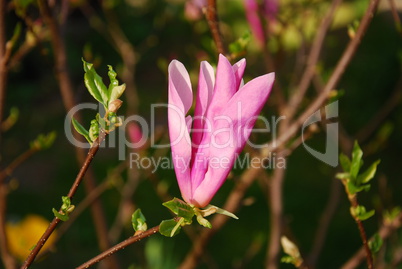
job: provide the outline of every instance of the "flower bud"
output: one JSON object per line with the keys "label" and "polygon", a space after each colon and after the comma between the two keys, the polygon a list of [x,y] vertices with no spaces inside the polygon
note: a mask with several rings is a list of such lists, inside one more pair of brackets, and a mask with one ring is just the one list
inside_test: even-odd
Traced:
{"label": "flower bud", "polygon": [[119,99],[117,99],[109,103],[108,108],[108,110],[111,112],[115,112],[113,113],[117,112],[117,111],[121,106],[123,102]]}

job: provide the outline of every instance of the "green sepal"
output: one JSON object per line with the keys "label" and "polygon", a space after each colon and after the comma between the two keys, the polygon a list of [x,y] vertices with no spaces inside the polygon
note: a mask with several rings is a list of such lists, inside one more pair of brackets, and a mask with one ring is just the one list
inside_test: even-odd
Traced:
{"label": "green sepal", "polygon": [[80,134],[84,136],[89,143],[92,143],[92,140],[90,138],[89,133],[78,121],[73,118],[72,119],[72,123],[76,131]]}
{"label": "green sepal", "polygon": [[378,233],[376,233],[368,243],[370,249],[373,253],[377,253],[380,250],[383,243],[383,241],[381,237],[380,237]]}
{"label": "green sepal", "polygon": [[351,180],[355,181],[359,172],[360,169],[363,163],[362,160],[363,153],[357,141],[355,141],[353,150],[352,155],[352,159],[350,167],[350,171],[349,171],[351,176]]}
{"label": "green sepal", "polygon": [[351,207],[350,209],[352,216],[356,217],[357,218],[362,221],[366,220],[371,217],[375,214],[375,210],[366,211],[366,208],[363,206],[360,205],[356,207]]}
{"label": "green sepal", "polygon": [[209,205],[205,207],[202,211],[207,212],[212,212],[208,214],[204,214],[203,216],[207,216],[212,214],[215,213],[225,215],[235,219],[239,219],[236,215],[228,211],[213,205],[210,205],[209,203]]}
{"label": "green sepal", "polygon": [[[172,237],[176,235],[180,232],[181,228],[181,223],[178,222],[173,219],[169,219],[171,220],[164,220],[160,223],[159,232],[163,235],[167,237]],[[181,220],[183,219],[182,217]]]}
{"label": "green sepal", "polygon": [[43,134],[38,135],[38,136],[35,140],[30,143],[30,148],[36,150],[44,150],[48,148],[54,143],[56,136],[56,132],[54,131],[45,135]]}
{"label": "green sepal", "polygon": [[162,204],[162,205],[166,207],[170,210],[176,215],[185,219],[186,222],[191,222],[191,220],[195,214],[194,209],[189,205],[183,201],[177,198],[173,198],[173,199]]}
{"label": "green sepal", "polygon": [[54,216],[58,218],[63,221],[67,221],[69,218],[70,217],[66,214],[62,214],[58,212],[55,208],[52,208],[52,210],[54,214]]}
{"label": "green sepal", "polygon": [[117,75],[112,66],[108,65],[109,69],[108,74],[110,80],[110,84],[108,90],[108,105],[112,102],[120,97],[123,93],[126,87],[126,85],[125,84],[119,85],[119,83],[117,79],[116,78]]}
{"label": "green sepal", "polygon": [[132,214],[132,218],[131,220],[133,228],[136,232],[139,231],[146,231],[147,229],[146,219],[141,210],[142,209],[138,209]]}
{"label": "green sepal", "polygon": [[366,171],[359,175],[358,176],[356,180],[358,184],[367,183],[375,176],[376,171],[377,167],[380,162],[380,160],[378,160],[372,164]]}
{"label": "green sepal", "polygon": [[102,79],[97,73],[93,67],[93,64],[87,62],[83,59],[82,58],[84,70],[85,71],[84,80],[86,86],[90,94],[99,102],[106,108],[108,107],[108,91],[105,85],[104,84]]}
{"label": "green sepal", "polygon": [[198,223],[204,227],[209,228],[209,229],[212,228],[212,224],[206,219],[204,218],[199,214],[197,214],[196,217]]}

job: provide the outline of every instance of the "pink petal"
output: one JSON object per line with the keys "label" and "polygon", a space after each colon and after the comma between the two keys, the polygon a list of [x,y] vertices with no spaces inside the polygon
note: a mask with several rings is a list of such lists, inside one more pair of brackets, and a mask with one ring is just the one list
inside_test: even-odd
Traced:
{"label": "pink petal", "polygon": [[183,197],[186,201],[190,201],[192,195],[191,190],[190,170],[189,167],[191,159],[191,143],[188,126],[189,118],[186,122],[185,116],[192,104],[192,93],[189,75],[183,65],[174,59],[169,66],[169,95],[168,116],[169,134],[172,152],[172,159],[178,183]]}
{"label": "pink petal", "polygon": [[216,80],[213,94],[212,99],[210,105],[208,109],[207,116],[209,118],[214,116],[212,115],[218,115],[222,109],[226,106],[227,102],[231,99],[238,89],[237,86],[236,77],[233,71],[233,67],[232,66],[226,57],[220,54],[217,69],[216,76]]}
{"label": "pink petal", "polygon": [[246,60],[243,58],[233,65],[233,71],[235,76],[236,82],[236,89],[238,90],[240,87],[242,80],[246,65]]}
{"label": "pink petal", "polygon": [[265,103],[271,91],[274,80],[274,72],[252,80],[239,90],[228,103],[219,118],[215,118],[209,154],[210,159],[208,164],[209,166],[204,179],[199,185],[193,193],[193,204],[202,207],[206,206],[224,182],[233,165],[238,153],[242,150],[250,134],[256,119]]}
{"label": "pink petal", "polygon": [[195,108],[193,129],[192,131],[193,155],[195,154],[199,144],[200,144],[203,134],[204,124],[206,120],[205,115],[210,102],[212,97],[213,88],[215,83],[214,69],[207,61],[202,61],[200,67],[199,80],[198,85],[197,96]]}

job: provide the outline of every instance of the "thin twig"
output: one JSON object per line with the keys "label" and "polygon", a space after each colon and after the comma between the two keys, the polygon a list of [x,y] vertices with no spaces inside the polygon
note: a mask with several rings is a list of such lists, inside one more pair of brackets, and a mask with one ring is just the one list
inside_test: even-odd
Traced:
{"label": "thin twig", "polygon": [[130,245],[150,236],[158,232],[159,230],[159,225],[147,230],[137,235],[135,235],[129,238],[114,246],[95,257],[81,265],[75,268],[78,269],[84,269],[88,268],[93,265],[108,257]]}
{"label": "thin twig", "polygon": [[[75,194],[87,171],[94,157],[98,150],[100,145],[105,138],[106,134],[104,131],[101,131],[97,140],[93,144],[88,153],[84,163],[79,172],[67,196],[72,199]],[[39,252],[55,229],[61,220],[59,218],[55,217],[37,243],[23,264],[21,269],[26,269],[32,264]]]}
{"label": "thin twig", "polygon": [[[0,0],[0,126],[2,122],[4,115],[4,109],[6,93],[7,77],[8,76],[7,61],[8,60],[6,56],[7,52],[6,43],[7,41],[5,29],[6,4],[6,0]],[[5,229],[6,218],[7,198],[6,200],[7,193],[7,189],[4,180],[0,178],[0,252],[3,263],[6,269],[14,269],[16,266],[15,260],[10,253],[8,247],[8,240],[7,235]],[[2,149],[2,136],[0,130],[0,149]],[[0,156],[2,153],[0,151]]]}
{"label": "thin twig", "polygon": [[[402,226],[402,214],[401,212],[398,216],[391,221],[385,221],[380,228],[378,232],[379,235],[381,239],[385,240],[386,239],[398,229]],[[343,269],[350,269],[357,268],[365,258],[365,251],[364,247],[362,247],[340,268]]]}
{"label": "thin twig", "polygon": [[216,0],[208,0],[206,9],[205,14],[211,33],[217,49],[218,53],[225,55],[227,54],[219,27],[219,22],[217,12],[217,7]]}
{"label": "thin twig", "polygon": [[270,186],[269,191],[270,214],[270,234],[269,244],[267,249],[266,266],[267,269],[271,269],[278,268],[278,262],[279,254],[281,250],[280,240],[282,233],[283,200],[282,202],[283,194],[282,190],[285,173],[285,169],[276,168],[272,177]]}
{"label": "thin twig", "polygon": [[402,33],[402,27],[401,20],[399,16],[397,8],[394,0],[388,0],[390,5],[393,18],[395,22],[396,27],[399,32]]}
{"label": "thin twig", "polygon": [[[72,84],[68,73],[67,56],[65,46],[60,34],[57,21],[53,16],[46,0],[38,0],[40,11],[45,22],[48,26],[50,30],[51,41],[55,57],[55,65],[56,73],[65,109],[69,111],[73,108],[75,104]],[[101,202],[98,198],[91,206],[91,212],[93,219],[99,246],[102,251],[110,247],[110,243],[107,237],[107,227],[104,213]],[[89,169],[86,176],[86,180],[84,182],[85,189],[88,194],[95,189],[96,183],[92,171]],[[80,163],[84,162],[85,156],[85,150],[76,146],[77,161]],[[116,257],[109,260],[109,268],[118,268]],[[79,121],[81,117],[78,112],[74,115]]]}
{"label": "thin twig", "polygon": [[303,99],[308,88],[314,76],[316,71],[316,67],[324,41],[325,37],[333,18],[335,11],[342,1],[343,0],[334,0],[331,5],[323,20],[317,33],[309,54],[307,61],[307,65],[296,91],[292,96],[288,106],[288,115],[291,119],[293,117]]}
{"label": "thin twig", "polygon": [[322,91],[305,111],[291,124],[289,126],[286,131],[276,139],[276,143],[272,146],[267,148],[266,153],[267,154],[277,147],[279,147],[291,139],[307,119],[316,111],[321,107],[324,102],[328,99],[330,91],[336,86],[354,55],[373,17],[378,4],[380,0],[371,0],[371,1],[361,21],[358,29],[355,36],[349,43],[330,78],[325,86]]}

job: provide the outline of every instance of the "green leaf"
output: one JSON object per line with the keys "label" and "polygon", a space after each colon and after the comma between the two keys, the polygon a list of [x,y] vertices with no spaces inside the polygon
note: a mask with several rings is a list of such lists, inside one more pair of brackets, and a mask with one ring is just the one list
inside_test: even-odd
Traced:
{"label": "green leaf", "polygon": [[204,218],[199,214],[197,214],[197,222],[201,225],[207,228],[212,228],[212,226],[210,222],[206,219]]}
{"label": "green leaf", "polygon": [[209,205],[203,209],[206,211],[208,211],[210,209],[214,209],[216,214],[222,214],[230,217],[235,219],[239,219],[236,215],[230,212],[216,206],[212,205]]}
{"label": "green leaf", "polygon": [[384,216],[385,221],[387,222],[391,222],[396,219],[402,210],[399,206],[395,207],[390,210],[385,211]]}
{"label": "green leaf", "polygon": [[69,218],[70,217],[66,214],[62,214],[58,212],[55,208],[52,208],[52,210],[54,214],[54,216],[58,218],[63,221],[67,221]]}
{"label": "green leaf", "polygon": [[363,191],[369,191],[369,190],[371,186],[367,184],[365,185],[356,186],[355,183],[349,180],[347,183],[347,187],[349,194],[354,194]]}
{"label": "green leaf", "polygon": [[83,59],[82,58],[85,73],[84,77],[84,81],[87,88],[90,94],[99,102],[106,108],[108,107],[108,91],[102,80],[102,78],[98,75],[93,67],[93,64],[89,63],[88,63]]}
{"label": "green leaf", "polygon": [[132,215],[132,225],[135,231],[146,231],[147,229],[146,219],[144,215],[142,214],[141,209],[137,209]]}
{"label": "green leaf", "polygon": [[343,170],[345,172],[349,173],[350,171],[351,166],[351,162],[349,158],[349,157],[342,153],[341,153],[339,157],[340,163]]}
{"label": "green leaf", "polygon": [[184,218],[187,222],[191,220],[195,214],[194,211],[194,209],[189,205],[183,201],[177,198],[175,198],[170,201],[163,203],[162,205],[166,207],[170,210],[175,214],[180,217]]}
{"label": "green leaf", "polygon": [[125,84],[119,85],[119,83],[117,79],[116,78],[117,75],[112,66],[108,65],[109,69],[108,74],[110,80],[110,84],[108,90],[108,105],[112,102],[120,97],[123,93],[126,87],[126,85]]}
{"label": "green leaf", "polygon": [[246,51],[248,45],[251,39],[251,35],[249,31],[247,31],[243,36],[239,38],[234,42],[230,44],[229,45],[229,51],[235,55],[240,54]]}
{"label": "green leaf", "polygon": [[181,228],[180,223],[179,223],[172,219],[168,220],[164,220],[161,222],[159,232],[163,235],[167,237],[172,237],[176,235],[180,232]]}
{"label": "green leaf", "polygon": [[52,132],[51,132],[46,135],[42,134],[38,135],[38,136],[35,140],[30,143],[30,147],[31,149],[40,150],[44,150],[48,148],[54,143],[56,136],[56,132],[54,131]]}
{"label": "green leaf", "polygon": [[73,117],[72,119],[72,123],[74,127],[77,132],[85,137],[88,142],[92,143],[92,141],[89,136],[89,132],[76,120]]}
{"label": "green leaf", "polygon": [[380,160],[378,160],[372,164],[366,171],[359,175],[358,176],[356,182],[357,180],[358,184],[364,183],[368,183],[375,175],[377,167],[380,162]]}
{"label": "green leaf", "polygon": [[361,205],[360,205],[356,207],[351,207],[350,210],[352,215],[362,221],[363,221],[369,218],[375,214],[375,210],[371,210],[367,212],[365,207]]}
{"label": "green leaf", "polygon": [[362,164],[362,159],[363,153],[360,147],[357,142],[356,140],[355,142],[352,154],[352,159],[350,169],[351,180],[353,180],[354,181],[356,179]]}
{"label": "green leaf", "polygon": [[380,250],[383,243],[383,241],[381,237],[380,237],[378,233],[376,233],[368,243],[370,249],[373,253],[377,253]]}

